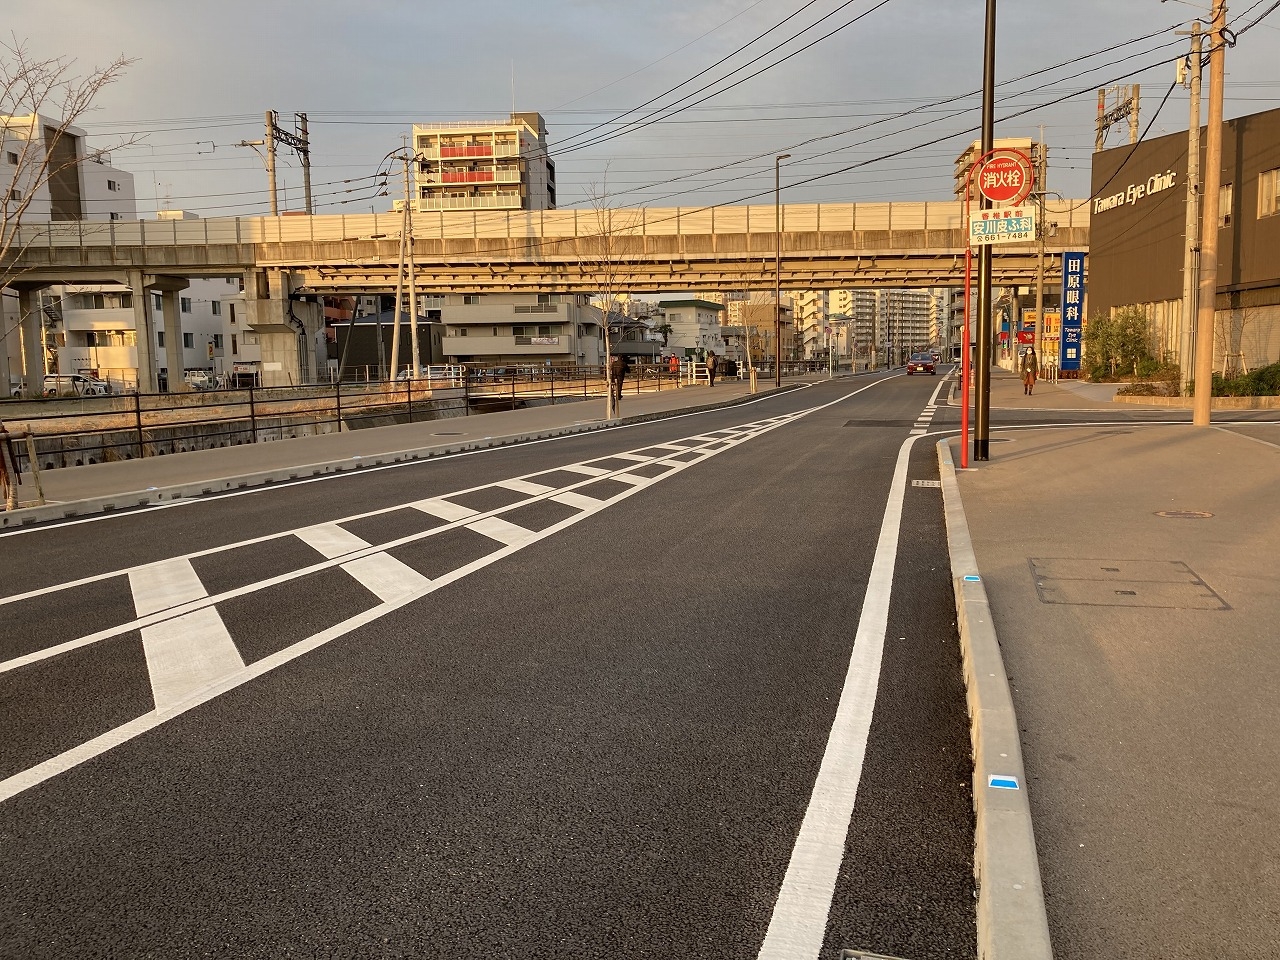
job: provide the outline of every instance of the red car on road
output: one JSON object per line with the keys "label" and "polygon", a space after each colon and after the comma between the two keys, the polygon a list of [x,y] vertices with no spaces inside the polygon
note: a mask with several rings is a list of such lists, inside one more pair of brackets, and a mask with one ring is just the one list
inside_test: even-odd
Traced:
{"label": "red car on road", "polygon": [[917,353],[910,356],[907,366],[907,374],[912,375],[917,372],[936,375],[936,365],[933,356],[928,353]]}

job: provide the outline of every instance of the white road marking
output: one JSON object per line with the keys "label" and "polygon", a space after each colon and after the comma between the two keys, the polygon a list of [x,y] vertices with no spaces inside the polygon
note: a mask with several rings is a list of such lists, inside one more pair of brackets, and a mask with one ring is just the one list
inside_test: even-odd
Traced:
{"label": "white road marking", "polygon": [[604,501],[571,491],[567,491],[548,498],[551,500],[581,510],[588,510],[599,506]]}
{"label": "white road marking", "polygon": [[371,544],[335,523],[312,526],[294,532],[296,536],[327,559],[332,559],[361,549]]}
{"label": "white road marking", "polygon": [[519,546],[530,541],[537,532],[497,517],[488,517],[467,525],[465,527],[508,546]]}
{"label": "white road marking", "polygon": [[511,479],[497,482],[494,486],[532,495],[537,495],[549,492],[556,488],[524,479]]}
{"label": "white road marking", "polygon": [[608,479],[617,480],[636,486],[645,486],[653,481],[649,478],[641,477],[633,474],[620,473],[612,476]]}
{"label": "white road marking", "polygon": [[[141,634],[154,699],[158,709],[184,699],[193,692],[244,666],[243,660],[216,610],[209,607],[142,628]],[[141,617],[167,610],[208,596],[189,560],[171,560],[130,571],[129,580],[137,614]]]}
{"label": "white road marking", "polygon": [[374,594],[384,603],[396,603],[430,586],[431,580],[403,562],[385,553],[377,553],[342,564],[341,568]]}
{"label": "white road marking", "polygon": [[760,954],[760,960],[808,960],[819,957],[860,779],[878,687],[904,498],[909,455],[915,440],[910,437],[900,447],[848,669],[829,740]]}
{"label": "white road marking", "polygon": [[412,508],[450,522],[460,520],[477,515],[479,511],[448,501],[433,498],[419,501],[409,504]]}
{"label": "white road marking", "polygon": [[642,462],[650,462],[653,458],[652,456],[633,453],[621,453],[612,455],[611,459],[618,459]]}
{"label": "white road marking", "polygon": [[165,709],[186,699],[194,693],[244,668],[244,662],[216,608],[209,607],[145,628],[141,632],[156,709]]}
{"label": "white road marking", "polygon": [[[445,574],[395,602],[381,604],[240,669],[235,673],[192,693],[186,700],[144,715],[36,765],[0,781],[0,803],[127,742],[173,718],[261,676],[403,606],[510,555],[528,543],[542,540],[645,488],[636,485],[607,501],[595,501],[582,511],[537,532],[529,531],[528,539],[517,545],[504,547]],[[739,443],[844,400],[887,381],[877,380],[832,402],[767,421],[750,435],[744,433]],[[262,586],[288,581],[290,573],[220,594],[220,599],[247,594]],[[136,626],[103,630],[93,636],[59,645],[59,649],[72,649]],[[0,664],[0,670],[12,669],[50,653],[45,651]],[[704,458],[672,462],[673,469],[662,476],[673,476]],[[120,575],[122,570],[77,581],[76,585]],[[263,542],[294,533],[290,532],[253,539],[253,543]],[[609,472],[577,466],[579,471],[592,476]],[[457,505],[433,500],[419,503],[462,509]],[[202,551],[199,556],[242,545],[243,543]],[[397,506],[360,515],[367,516],[403,508]],[[69,586],[64,584],[30,593],[34,595]],[[429,535],[429,531],[396,542],[408,542]],[[17,597],[9,597],[0,602],[13,602]]]}
{"label": "white road marking", "polygon": [[583,474],[589,476],[599,476],[611,472],[605,468],[594,467],[583,464],[571,464],[557,469]]}
{"label": "white road marking", "polygon": [[159,562],[130,570],[128,577],[137,615],[141,616],[175,607],[187,601],[204,597],[207,592],[194,570],[189,560],[177,559]]}

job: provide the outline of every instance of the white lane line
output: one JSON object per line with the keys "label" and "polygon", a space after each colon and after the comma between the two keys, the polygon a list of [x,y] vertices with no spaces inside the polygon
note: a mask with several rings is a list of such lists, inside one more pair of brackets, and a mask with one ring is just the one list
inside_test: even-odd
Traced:
{"label": "white lane line", "polygon": [[926,429],[921,428],[909,431],[909,436],[918,436],[923,435],[927,433]]}
{"label": "white lane line", "polygon": [[407,504],[412,508],[450,522],[464,519],[476,515],[479,511],[454,503],[439,499],[431,498]]}
{"label": "white lane line", "polygon": [[524,479],[511,479],[497,482],[494,486],[532,495],[537,495],[549,492],[556,488]]}
{"label": "white lane line", "polygon": [[878,687],[904,498],[909,457],[915,438],[908,438],[900,447],[848,669],[829,740],[760,954],[760,960],[810,960],[819,956],[860,779]]}
{"label": "white lane line", "polygon": [[556,469],[583,474],[589,476],[599,476],[611,472],[605,468],[594,467],[583,464],[572,464],[556,468]]}
{"label": "white lane line", "polygon": [[652,445],[652,449],[662,449],[676,451],[682,451],[688,449],[688,447],[683,445],[672,443],[664,443],[662,444],[656,444]]}
{"label": "white lane line", "polygon": [[177,606],[188,601],[205,597],[207,592],[194,570],[190,560],[177,559],[164,561],[131,570],[128,577],[136,611],[139,617]]}
{"label": "white lane line", "polygon": [[296,536],[327,559],[332,559],[361,549],[371,544],[335,523],[328,523],[314,526],[295,531]]}
{"label": "white lane line", "polygon": [[520,546],[532,539],[537,532],[515,524],[498,517],[488,517],[467,525],[466,528],[509,546]]}
{"label": "white lane line", "polygon": [[603,501],[571,491],[568,491],[548,498],[551,500],[581,510],[593,509],[599,506]]}
{"label": "white lane line", "polygon": [[384,603],[396,603],[429,587],[431,580],[401,561],[384,553],[377,553],[340,565],[342,569],[354,578],[363,586],[378,597]]}
{"label": "white lane line", "polygon": [[620,453],[612,455],[611,459],[619,459],[640,462],[648,462],[655,458],[651,456],[634,453]]}
{"label": "white lane line", "polygon": [[141,633],[156,709],[165,709],[186,699],[194,693],[244,668],[245,664],[216,608],[209,607],[142,629]]}

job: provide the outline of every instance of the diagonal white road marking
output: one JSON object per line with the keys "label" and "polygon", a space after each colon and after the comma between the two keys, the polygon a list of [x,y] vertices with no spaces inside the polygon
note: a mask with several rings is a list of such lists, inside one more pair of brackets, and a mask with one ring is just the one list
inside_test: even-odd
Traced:
{"label": "diagonal white road marking", "polygon": [[335,523],[329,523],[306,528],[296,531],[296,536],[327,559],[332,559],[368,547],[369,543]]}
{"label": "diagonal white road marking", "polygon": [[429,587],[431,580],[401,561],[384,553],[377,553],[342,564],[341,568],[374,594],[384,603],[396,603]]}
{"label": "diagonal white road marking", "polygon": [[467,528],[508,546],[518,546],[527,543],[535,536],[537,532],[515,524],[498,517],[488,517],[466,525]]}

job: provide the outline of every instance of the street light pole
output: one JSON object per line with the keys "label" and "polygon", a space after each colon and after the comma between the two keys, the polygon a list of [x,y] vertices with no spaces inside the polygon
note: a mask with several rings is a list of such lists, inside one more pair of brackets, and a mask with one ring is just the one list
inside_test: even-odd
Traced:
{"label": "street light pole", "polygon": [[780,161],[791,158],[789,153],[775,156],[775,225],[776,247],[775,282],[775,388],[781,388],[781,333],[782,327],[780,295],[781,287],[781,256],[782,244],[780,202]]}
{"label": "street light pole", "polygon": [[[980,462],[989,460],[990,377],[992,320],[991,313],[992,253],[990,244],[982,244],[979,251],[977,319],[977,361],[974,387],[976,391],[975,432],[973,440],[973,460]],[[994,111],[996,24],[996,0],[986,0],[981,135],[981,153],[987,155],[992,150],[994,141]],[[980,201],[980,209],[989,209],[992,203],[984,195]]]}

